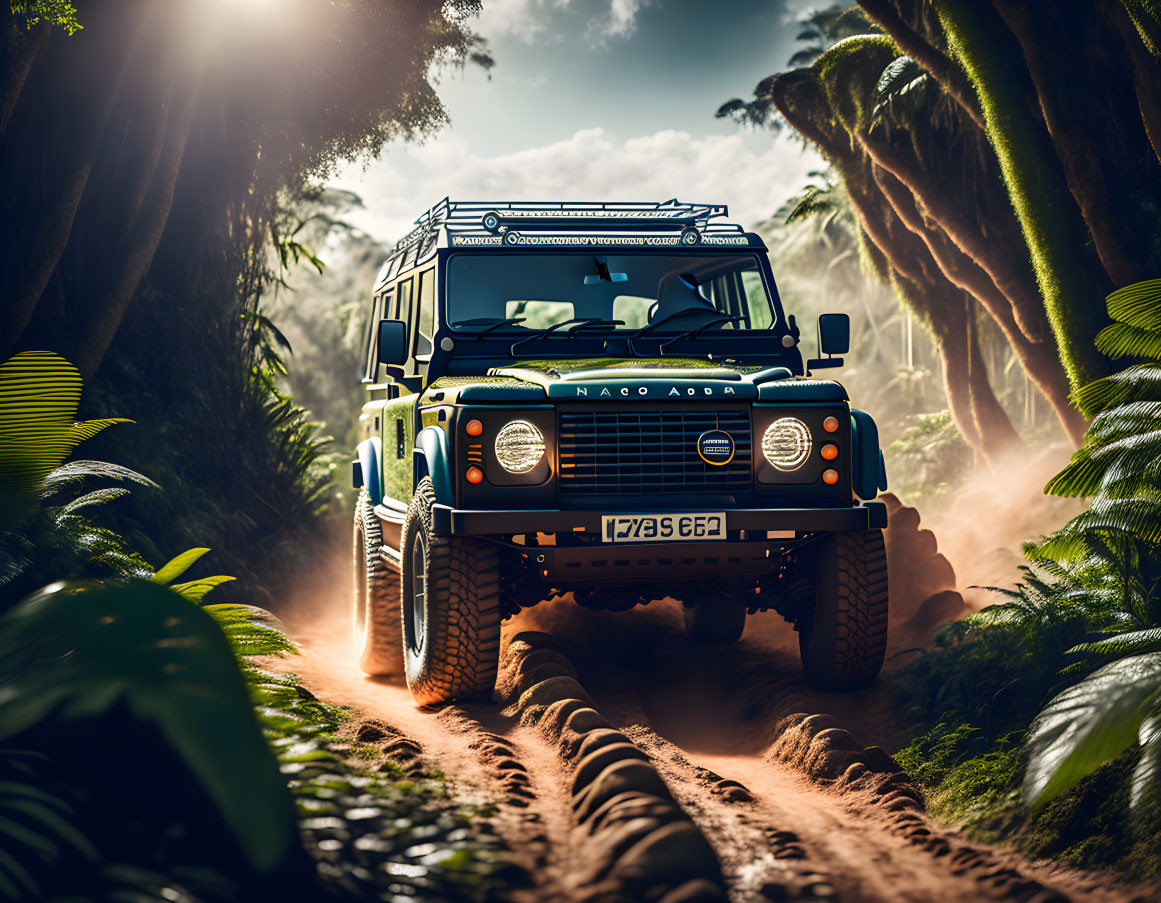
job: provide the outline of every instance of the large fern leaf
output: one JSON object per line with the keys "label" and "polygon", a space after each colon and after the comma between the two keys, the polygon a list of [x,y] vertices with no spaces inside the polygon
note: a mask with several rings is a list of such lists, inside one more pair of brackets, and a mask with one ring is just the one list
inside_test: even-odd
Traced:
{"label": "large fern leaf", "polygon": [[1161,652],[1161,628],[1152,628],[1115,635],[1101,640],[1079,645],[1068,650],[1068,654],[1090,654],[1117,655],[1136,654],[1148,652]]}
{"label": "large fern leaf", "polygon": [[1086,679],[1058,694],[1037,717],[1028,735],[1028,763],[1025,775],[1025,795],[1032,805],[1041,806],[1068,790],[1101,765],[1118,755],[1138,740],[1138,732],[1149,711],[1148,704],[1161,690],[1161,654],[1148,654],[1124,658],[1100,668]]}
{"label": "large fern leaf", "polygon": [[36,507],[39,494],[48,475],[63,463],[78,444],[110,425],[126,421],[122,419],[95,420],[79,423],[75,421],[82,390],[82,380],[78,370],[58,355],[50,352],[21,352],[0,365],[0,529],[10,529]]}

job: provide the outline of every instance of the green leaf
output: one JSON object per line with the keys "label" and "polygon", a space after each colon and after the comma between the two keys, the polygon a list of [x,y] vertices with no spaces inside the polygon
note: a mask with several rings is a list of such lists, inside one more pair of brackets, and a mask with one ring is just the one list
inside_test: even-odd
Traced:
{"label": "green leaf", "polygon": [[130,482],[155,489],[161,489],[154,481],[126,467],[105,462],[88,460],[74,460],[56,468],[48,474],[44,482],[45,490],[49,491],[90,478],[96,478],[121,482]]}
{"label": "green leaf", "polygon": [[198,560],[211,549],[198,547],[190,549],[178,555],[162,566],[151,578],[151,582],[162,585],[167,585],[189,569]]}
{"label": "green leaf", "polygon": [[1144,630],[1115,635],[1101,640],[1079,645],[1067,650],[1068,654],[1089,654],[1122,655],[1130,653],[1161,652],[1161,628],[1151,628]]}
{"label": "green leaf", "polygon": [[1134,357],[1161,360],[1161,332],[1141,328],[1122,323],[1114,323],[1101,330],[1096,336],[1095,345],[1098,351],[1111,358]]}
{"label": "green leaf", "polygon": [[45,480],[53,470],[61,465],[81,441],[94,435],[109,425],[128,421],[112,419],[76,423],[75,419],[81,395],[82,381],[78,370],[59,356],[50,352],[21,352],[0,365],[0,529],[11,529],[34,509]]}
{"label": "green leaf", "polygon": [[1085,385],[1072,394],[1075,402],[1081,410],[1095,413],[1125,402],[1140,400],[1161,400],[1161,367],[1156,364],[1139,364],[1127,368],[1109,376]]}
{"label": "green leaf", "polygon": [[1083,681],[1059,693],[1037,717],[1030,730],[1027,743],[1028,763],[1024,784],[1026,797],[1034,807],[1040,807],[1071,788],[1080,780],[1136,742],[1150,700],[1161,688],[1161,655],[1149,654],[1121,659],[1099,669]]}
{"label": "green leaf", "polygon": [[1136,283],[1117,290],[1107,297],[1106,302],[1108,313],[1112,319],[1144,330],[1161,331],[1161,278]]}
{"label": "green leaf", "polygon": [[69,502],[60,509],[60,516],[72,515],[77,511],[87,507],[104,504],[112,500],[131,494],[127,489],[113,487],[92,491]]}
{"label": "green leaf", "polygon": [[872,116],[877,119],[882,111],[896,100],[926,85],[929,81],[928,73],[919,66],[911,57],[905,55],[897,58],[884,69],[873,92],[874,107]]}
{"label": "green leaf", "polygon": [[64,725],[100,717],[115,704],[163,737],[183,761],[205,796],[215,804],[257,873],[272,874],[297,848],[297,830],[292,801],[260,729],[231,646],[209,614],[168,589],[143,580],[123,583],[55,584],[20,603],[0,619],[0,740],[19,734],[49,719]]}
{"label": "green leaf", "polygon": [[1150,801],[1156,803],[1161,791],[1161,714],[1154,710],[1142,720],[1138,733],[1138,743],[1141,748],[1141,754],[1133,774],[1131,786],[1131,806],[1138,808]]}
{"label": "green leaf", "polygon": [[180,584],[173,584],[168,587],[190,601],[200,604],[206,595],[217,586],[237,579],[231,576],[215,575]]}

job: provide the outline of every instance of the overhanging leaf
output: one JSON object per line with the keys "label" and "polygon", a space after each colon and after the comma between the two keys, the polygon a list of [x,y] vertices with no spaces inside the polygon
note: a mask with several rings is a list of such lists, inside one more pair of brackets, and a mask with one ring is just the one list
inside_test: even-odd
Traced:
{"label": "overhanging leaf", "polygon": [[55,353],[31,351],[18,354],[0,365],[0,529],[10,529],[33,509],[46,479],[52,470],[62,464],[80,442],[112,424],[129,421],[111,419],[75,423],[83,383],[77,369]]}
{"label": "overhanging leaf", "polygon": [[67,723],[100,718],[115,705],[156,729],[169,742],[218,809],[258,874],[272,874],[297,845],[297,828],[290,795],[262,736],[233,652],[210,615],[168,589],[145,581],[86,585],[54,584],[19,604],[0,619],[0,740],[13,737],[49,718]]}
{"label": "overhanging leaf", "polygon": [[1026,799],[1038,808],[1073,787],[1077,782],[1136,742],[1141,724],[1148,713],[1147,704],[1161,688],[1161,655],[1149,654],[1121,659],[1099,669],[1083,681],[1059,693],[1035,719],[1028,737],[1028,764],[1024,783]]}
{"label": "overhanging leaf", "polygon": [[151,582],[162,585],[167,585],[189,569],[197,560],[211,550],[199,547],[190,549],[178,555],[162,566],[151,578]]}
{"label": "overhanging leaf", "polygon": [[1105,303],[1111,319],[1145,330],[1161,331],[1161,278],[1139,282],[1119,289],[1108,296]]}

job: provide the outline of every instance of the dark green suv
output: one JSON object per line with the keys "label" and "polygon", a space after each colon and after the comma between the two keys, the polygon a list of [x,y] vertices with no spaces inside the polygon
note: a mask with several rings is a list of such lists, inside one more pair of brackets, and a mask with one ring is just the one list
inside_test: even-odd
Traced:
{"label": "dark green suv", "polygon": [[772,608],[794,623],[807,676],[822,687],[841,689],[867,684],[881,669],[887,633],[886,511],[874,498],[887,483],[872,417],[850,407],[843,386],[807,374],[839,365],[849,343],[849,319],[842,313],[819,317],[820,358],[803,362],[795,319],[784,315],[761,238],[725,221],[726,207],[682,204],[457,204],[444,199],[397,245],[374,286],[365,377],[371,400],[363,407],[353,478],[359,492],[355,518],[355,642],[361,667],[371,674],[402,674],[421,705],[490,694],[497,670],[501,621],[522,608],[568,592],[583,607],[619,611],[666,596],[682,601],[687,631],[694,641],[718,643],[739,639],[747,614]]}

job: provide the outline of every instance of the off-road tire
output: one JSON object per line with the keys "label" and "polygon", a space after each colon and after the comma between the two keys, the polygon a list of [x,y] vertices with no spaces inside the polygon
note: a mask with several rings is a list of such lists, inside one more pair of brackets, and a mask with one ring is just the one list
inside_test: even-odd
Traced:
{"label": "off-road tire", "polygon": [[403,673],[403,654],[400,620],[400,583],[398,575],[381,557],[380,550],[383,544],[381,526],[365,489],[360,489],[355,510],[353,533],[353,569],[354,591],[353,634],[355,653],[360,669],[374,676],[397,676]]}
{"label": "off-road tire", "polygon": [[836,533],[819,540],[806,563],[808,575],[812,570],[814,581],[814,606],[798,624],[801,659],[807,679],[815,685],[829,690],[850,690],[867,686],[874,681],[882,667],[886,648],[888,619],[888,577],[887,560],[882,531],[876,530]]}
{"label": "off-road tire", "polygon": [[704,644],[718,644],[733,643],[740,639],[744,630],[747,612],[745,605],[723,594],[700,597],[683,606],[683,617],[686,634],[694,642]]}
{"label": "off-road tire", "polygon": [[[412,500],[403,527],[402,605],[404,670],[411,693],[419,705],[430,706],[456,700],[490,697],[494,687],[499,659],[501,615],[498,551],[493,546],[468,538],[433,534],[431,509],[436,500],[431,480],[422,479]],[[417,560],[425,569],[423,601],[419,607],[422,619],[415,614]]]}

